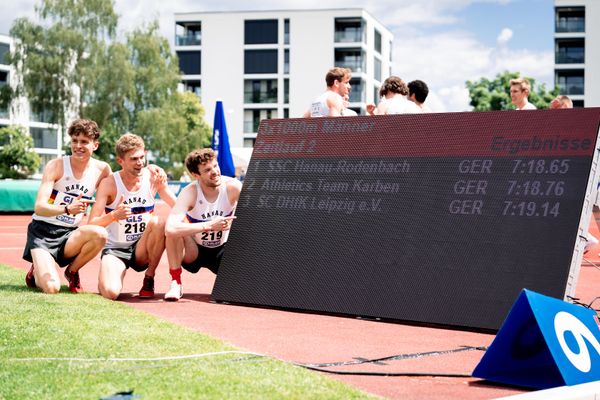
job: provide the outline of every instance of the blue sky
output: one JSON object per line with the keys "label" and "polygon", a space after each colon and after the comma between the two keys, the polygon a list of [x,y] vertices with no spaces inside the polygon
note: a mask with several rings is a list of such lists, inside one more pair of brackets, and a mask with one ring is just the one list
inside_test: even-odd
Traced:
{"label": "blue sky", "polygon": [[[431,92],[428,102],[433,111],[461,111],[470,109],[468,94],[465,87],[465,80],[476,80],[483,76],[491,78],[503,70],[517,71],[553,87],[553,0],[328,0],[262,0],[259,4],[238,0],[175,0],[115,0],[115,7],[120,16],[121,31],[130,31],[141,23],[158,19],[164,35],[172,41],[174,28],[173,13],[178,12],[247,10],[251,7],[263,10],[337,8],[364,8],[393,32],[395,36],[392,73],[406,80],[421,79],[429,84]],[[21,16],[34,18],[34,0],[2,0],[3,12],[0,16],[0,34],[7,34],[14,18]]]}
{"label": "blue sky", "polygon": [[511,45],[532,50],[542,50],[553,49],[554,19],[553,2],[549,0],[519,0],[504,5],[496,3],[482,3],[474,4],[464,9],[463,16],[462,28],[472,30],[482,42],[488,45],[494,45],[498,34],[503,28],[508,27],[513,30],[515,40]]}

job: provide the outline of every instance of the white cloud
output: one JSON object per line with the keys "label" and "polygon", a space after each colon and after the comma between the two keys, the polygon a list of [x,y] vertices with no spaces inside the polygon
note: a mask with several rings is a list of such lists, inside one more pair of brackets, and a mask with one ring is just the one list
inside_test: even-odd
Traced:
{"label": "white cloud", "polygon": [[[468,94],[465,88],[465,81],[493,76],[505,70],[516,71],[535,78],[551,87],[553,76],[553,57],[552,50],[540,52],[510,48],[509,43],[519,42],[509,27],[504,29],[498,34],[496,48],[485,44],[472,32],[457,30],[455,23],[462,21],[461,11],[474,3],[491,3],[507,6],[515,0],[431,0],[425,1],[403,0],[331,0],[326,3],[326,8],[365,8],[395,34],[395,40],[393,73],[406,80],[421,79],[427,82],[430,88],[429,106],[436,111],[462,111],[470,108]],[[156,0],[115,0],[115,10],[120,16],[120,34],[157,19],[160,24],[161,33],[172,43],[174,38],[174,13],[186,12],[244,10],[253,9],[323,9],[323,0],[264,0],[259,3],[249,3],[236,0],[206,0],[200,3],[193,0],[172,0],[168,2]],[[7,33],[14,18],[21,16],[34,17],[34,0],[6,1],[0,20],[0,33]]]}
{"label": "white cloud", "polygon": [[513,36],[513,31],[509,28],[504,28],[498,36],[497,39],[497,44],[500,46],[505,46]]}

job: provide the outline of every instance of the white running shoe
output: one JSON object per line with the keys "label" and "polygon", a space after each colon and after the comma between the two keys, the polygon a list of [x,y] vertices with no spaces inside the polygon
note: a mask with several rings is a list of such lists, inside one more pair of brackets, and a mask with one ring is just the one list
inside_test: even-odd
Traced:
{"label": "white running shoe", "polygon": [[176,280],[172,280],[170,286],[170,288],[166,294],[165,293],[164,300],[167,301],[177,301],[181,298],[183,294],[182,289],[182,285],[178,284]]}
{"label": "white running shoe", "polygon": [[591,234],[588,231],[587,240],[584,249],[584,254],[588,252],[591,247],[594,246],[599,243],[599,240]]}

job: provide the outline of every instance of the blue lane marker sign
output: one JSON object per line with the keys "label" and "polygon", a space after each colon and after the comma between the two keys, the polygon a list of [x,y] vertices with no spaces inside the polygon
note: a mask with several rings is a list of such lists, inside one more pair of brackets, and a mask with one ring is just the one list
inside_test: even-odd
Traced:
{"label": "blue lane marker sign", "polygon": [[523,289],[510,311],[494,340],[472,373],[473,376],[500,383],[540,389],[571,385],[600,380],[600,330],[594,318],[595,314],[593,310]]}

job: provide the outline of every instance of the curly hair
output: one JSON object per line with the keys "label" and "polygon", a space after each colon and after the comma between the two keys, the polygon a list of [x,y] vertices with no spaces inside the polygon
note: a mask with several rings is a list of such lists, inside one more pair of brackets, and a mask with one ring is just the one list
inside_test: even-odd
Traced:
{"label": "curly hair", "polygon": [[199,167],[201,164],[205,164],[215,159],[216,158],[216,154],[213,149],[209,148],[202,149],[197,149],[192,151],[186,156],[185,163],[187,170],[191,173],[199,174]]}
{"label": "curly hair", "polygon": [[86,119],[77,119],[71,123],[67,131],[68,134],[71,138],[79,135],[83,135],[95,141],[99,139],[100,135],[100,131],[98,126],[96,122],[92,120]]}
{"label": "curly hair", "polygon": [[116,153],[118,157],[122,158],[130,151],[140,149],[145,149],[145,145],[143,140],[140,136],[130,133],[126,133],[120,137],[116,143],[115,148]]}
{"label": "curly hair", "polygon": [[389,92],[396,93],[406,96],[409,92],[407,84],[400,78],[396,76],[389,76],[384,82],[380,89],[379,93],[381,97],[382,97],[389,93]]}

